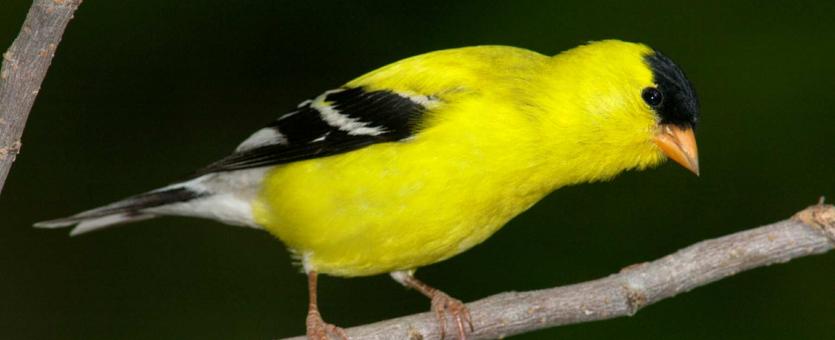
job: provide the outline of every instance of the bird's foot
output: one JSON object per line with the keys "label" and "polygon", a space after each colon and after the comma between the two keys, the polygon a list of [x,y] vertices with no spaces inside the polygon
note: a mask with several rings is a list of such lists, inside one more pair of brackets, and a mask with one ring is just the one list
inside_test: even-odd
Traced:
{"label": "bird's foot", "polygon": [[431,303],[432,309],[435,313],[440,329],[440,338],[444,340],[446,333],[446,317],[447,313],[451,315],[457,326],[459,340],[466,340],[468,332],[474,332],[471,316],[469,310],[463,302],[448,295],[438,290],[433,290],[431,298]]}
{"label": "bird's foot", "polygon": [[307,329],[306,333],[308,340],[329,340],[331,335],[343,340],[350,340],[344,329],[328,323],[324,322],[321,316],[318,312],[310,312],[307,317],[306,324]]}

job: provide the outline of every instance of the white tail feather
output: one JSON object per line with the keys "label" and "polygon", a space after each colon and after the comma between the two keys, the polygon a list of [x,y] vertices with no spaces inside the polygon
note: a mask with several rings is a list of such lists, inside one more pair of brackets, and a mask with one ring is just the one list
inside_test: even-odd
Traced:
{"label": "white tail feather", "polygon": [[131,215],[119,214],[118,214],[85,220],[83,220],[76,225],[70,232],[70,236],[75,236],[119,224],[139,221],[157,217],[156,215],[150,214]]}
{"label": "white tail feather", "polygon": [[64,218],[34,223],[36,228],[57,228],[75,226],[69,234],[73,236],[104,228],[113,225],[139,221],[165,215],[190,216],[216,220],[229,224],[256,228],[260,228],[254,221],[251,209],[251,202],[256,196],[266,169],[258,168],[239,171],[209,174],[184,182],[178,183],[138,195],[97,208]]}

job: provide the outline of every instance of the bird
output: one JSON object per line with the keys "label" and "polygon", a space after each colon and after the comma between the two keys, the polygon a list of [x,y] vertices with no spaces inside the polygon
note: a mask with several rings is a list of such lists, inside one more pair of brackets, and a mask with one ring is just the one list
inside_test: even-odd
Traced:
{"label": "bird", "polygon": [[[452,332],[463,340],[475,330],[466,304],[414,277],[416,270],[459,254],[485,241],[505,224],[560,187],[609,180],[626,170],[644,170],[671,159],[698,176],[699,168],[695,131],[700,116],[699,101],[692,83],[670,58],[645,44],[611,39],[588,42],[551,56],[512,46],[484,45],[434,51],[393,62],[304,101],[245,139],[232,153],[200,169],[184,180],[68,217],[35,223],[38,228],[74,227],[69,234],[78,235],[110,226],[168,215],[199,217],[231,225],[264,229],[286,245],[308,278],[309,300],[306,329],[310,339],[348,338],[346,330],[324,321],[318,309],[317,279],[320,274],[342,277],[368,276],[388,273],[396,281],[429,297],[442,338]],[[456,330],[446,330],[448,317]]]}

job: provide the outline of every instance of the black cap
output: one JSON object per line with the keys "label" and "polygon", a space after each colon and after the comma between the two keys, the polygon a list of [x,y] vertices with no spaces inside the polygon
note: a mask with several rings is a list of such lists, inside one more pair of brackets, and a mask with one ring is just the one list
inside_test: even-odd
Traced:
{"label": "black cap", "polygon": [[655,108],[661,119],[661,123],[668,124],[672,124],[683,127],[695,127],[699,119],[699,103],[698,98],[692,84],[687,78],[682,70],[670,59],[658,51],[653,51],[644,58],[652,70],[654,83],[657,84],[658,89],[663,95],[663,101]]}

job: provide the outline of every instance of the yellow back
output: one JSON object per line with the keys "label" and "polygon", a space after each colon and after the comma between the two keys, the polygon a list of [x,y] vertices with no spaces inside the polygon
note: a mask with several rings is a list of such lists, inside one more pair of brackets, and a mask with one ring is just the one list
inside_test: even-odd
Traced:
{"label": "yellow back", "polygon": [[269,173],[259,199],[253,203],[256,220],[301,256],[305,265],[324,273],[347,276],[367,275],[414,268],[443,260],[482,242],[505,223],[560,186],[582,182],[607,179],[624,170],[658,164],[663,158],[651,141],[652,130],[657,118],[640,99],[640,89],[652,85],[652,74],[641,58],[650,51],[646,46],[616,41],[606,41],[586,45],[552,57],[513,47],[481,46],[434,52],[402,60],[369,73],[346,84],[350,87],[362,86],[370,90],[388,90],[415,95],[431,95],[441,100],[421,121],[419,133],[407,141],[378,144],[339,155],[278,166]]}

